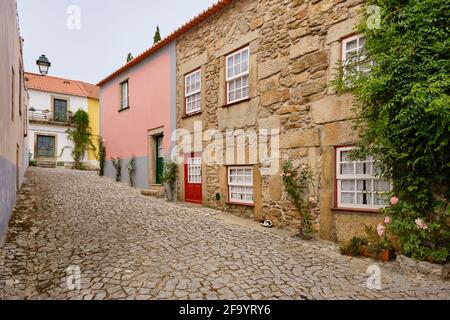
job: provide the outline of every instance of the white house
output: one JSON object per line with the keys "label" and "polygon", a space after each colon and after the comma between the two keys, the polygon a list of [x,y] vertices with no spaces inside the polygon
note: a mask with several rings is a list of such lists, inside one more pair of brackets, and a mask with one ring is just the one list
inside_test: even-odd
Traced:
{"label": "white house", "polygon": [[[91,121],[97,122],[98,116],[92,113],[98,112],[98,108],[93,109],[92,101],[96,101],[98,106],[98,87],[93,85],[78,81],[29,73],[25,73],[25,80],[29,95],[29,147],[32,159],[38,163],[38,166],[43,166],[50,167],[71,165],[74,161],[72,156],[73,142],[68,139],[67,130],[73,126],[73,116],[80,108],[90,114],[91,128],[98,128],[98,124]],[[83,162],[92,166],[97,166],[97,160],[87,152]]]}

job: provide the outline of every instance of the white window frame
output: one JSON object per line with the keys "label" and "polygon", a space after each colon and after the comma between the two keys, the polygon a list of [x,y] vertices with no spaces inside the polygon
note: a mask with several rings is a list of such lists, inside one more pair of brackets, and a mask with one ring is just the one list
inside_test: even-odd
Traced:
{"label": "white window frame", "polygon": [[[227,87],[226,98],[227,104],[239,102],[245,100],[249,98],[249,90],[250,58],[250,50],[248,46],[230,54],[225,57],[226,77],[226,89]],[[228,61],[230,57],[239,55],[247,50],[247,70],[238,74],[232,75],[234,76],[229,76],[229,71],[228,73],[229,68]],[[241,78],[241,85],[244,78],[247,78],[247,86],[242,86],[238,89],[243,93],[243,89],[247,88],[247,96],[242,96],[238,99],[230,100],[230,82],[235,81]],[[232,91],[236,92],[239,90],[235,89]],[[241,60],[240,64],[242,65],[243,61]]]}
{"label": "white window frame", "polygon": [[[187,161],[187,167],[188,173],[187,171],[188,180],[188,184],[202,184],[202,161],[201,157],[196,157],[194,158],[188,158]],[[198,168],[199,170],[199,174],[191,174],[191,169],[195,169],[193,168]],[[198,178],[200,179],[192,180],[194,176]]]}
{"label": "white window frame", "polygon": [[[360,51],[365,47],[362,45],[360,45],[361,39],[366,39],[366,36],[363,34],[359,34],[346,38],[342,40],[342,62],[344,67],[348,59],[348,53],[351,52],[356,51],[359,55]],[[351,51],[347,51],[347,44],[350,42],[354,41],[356,39],[357,43],[356,49]],[[360,61],[356,66],[356,70],[357,72],[361,72],[361,66],[365,63],[370,63],[371,68],[373,66],[373,62],[372,61],[368,62]],[[368,70],[364,72],[368,72],[371,70]],[[345,79],[345,75],[344,73],[344,77]]]}
{"label": "white window frame", "polygon": [[[354,147],[342,147],[336,149],[336,174],[337,196],[337,208],[344,209],[378,210],[386,207],[386,205],[374,205],[375,201],[375,194],[381,194],[389,192],[378,192],[374,190],[375,181],[384,180],[379,177],[375,176],[373,173],[374,170],[373,161],[370,159],[366,161],[357,161],[341,162],[341,153],[350,151],[356,148]],[[358,199],[357,197],[358,193],[363,193],[357,190],[357,186],[355,185],[355,191],[342,191],[342,181],[353,181],[354,179],[356,185],[358,181],[367,180],[372,181],[372,186],[370,194],[372,198],[371,205],[357,204]],[[372,162],[372,174],[356,174],[356,167],[357,163],[368,163]],[[341,174],[341,163],[354,163],[355,167],[355,174]],[[354,193],[354,204],[342,203],[342,192],[347,193]],[[391,188],[392,190],[392,183]]]}
{"label": "white window frame", "polygon": [[[202,109],[201,103],[202,77],[201,69],[198,69],[186,75],[185,76],[185,107],[185,111],[187,115],[188,115],[200,112]],[[196,77],[198,73],[199,75],[199,89],[191,92],[188,92],[188,78]],[[188,110],[188,98],[194,96],[199,94],[199,98],[195,100],[195,102],[199,102],[199,104],[198,108],[192,110]]]}
{"label": "white window frame", "polygon": [[[120,82],[120,96],[121,100],[120,105],[120,110],[124,110],[130,107],[129,104],[129,81],[128,79],[126,80],[122,80],[124,81]],[[126,94],[124,94],[124,88],[126,84]]]}
{"label": "white window frame", "polygon": [[[232,166],[228,167],[228,198],[230,203],[242,204],[249,205],[253,205],[254,203],[254,184],[253,182],[254,178],[254,174],[253,167],[249,166]],[[251,193],[253,200],[234,199],[231,197],[232,193],[232,187],[244,187],[246,188],[251,187],[252,189],[252,193]],[[232,182],[231,179],[232,176],[231,173],[232,170],[251,170],[251,182]],[[245,192],[246,195],[251,194],[249,193]],[[242,176],[245,177],[245,175]]]}

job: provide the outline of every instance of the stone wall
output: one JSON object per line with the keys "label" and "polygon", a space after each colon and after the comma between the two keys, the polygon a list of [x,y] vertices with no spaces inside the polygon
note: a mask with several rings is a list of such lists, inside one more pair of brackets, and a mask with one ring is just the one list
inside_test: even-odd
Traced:
{"label": "stone wall", "polygon": [[[363,0],[242,0],[235,1],[178,39],[177,44],[177,128],[183,128],[192,133],[195,121],[201,121],[203,129],[245,129],[278,128],[281,132],[280,141],[281,157],[280,164],[287,159],[309,163],[315,170],[315,187],[310,194],[318,199],[316,228],[322,238],[333,240],[345,240],[360,229],[361,225],[375,223],[379,217],[376,213],[342,212],[334,210],[335,167],[335,147],[353,145],[359,136],[352,129],[352,97],[348,95],[337,96],[330,84],[340,59],[342,38],[351,35],[355,30]],[[205,205],[228,210],[258,220],[268,218],[273,220],[275,225],[294,229],[299,227],[299,215],[287,199],[279,174],[255,177],[255,207],[243,207],[226,204],[227,189],[226,168],[220,165],[208,166],[203,164],[203,200]],[[249,100],[230,106],[225,106],[225,56],[246,44],[250,49]],[[184,75],[198,68],[202,70],[202,113],[186,118],[184,114]],[[184,181],[180,174],[178,194],[183,201]],[[221,194],[221,201],[216,200],[216,193]],[[262,164],[248,162],[257,168]],[[353,219],[358,222],[355,228],[347,226],[353,226]]]}

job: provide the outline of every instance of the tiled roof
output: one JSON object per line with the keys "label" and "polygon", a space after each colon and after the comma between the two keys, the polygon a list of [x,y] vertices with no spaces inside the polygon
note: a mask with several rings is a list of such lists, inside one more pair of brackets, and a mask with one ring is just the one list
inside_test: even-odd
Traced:
{"label": "tiled roof", "polygon": [[25,82],[28,89],[47,92],[65,94],[69,95],[99,99],[99,87],[92,84],[87,83],[75,80],[66,79],[50,76],[44,76],[32,73],[27,72],[25,75]]}
{"label": "tiled roof", "polygon": [[180,36],[195,27],[208,18],[213,15],[232,2],[234,0],[220,0],[215,4],[211,7],[200,14],[168,36],[149,49],[126,64],[104,79],[97,84],[100,87],[133,66],[138,64],[145,59],[160,49],[171,43],[173,41]]}

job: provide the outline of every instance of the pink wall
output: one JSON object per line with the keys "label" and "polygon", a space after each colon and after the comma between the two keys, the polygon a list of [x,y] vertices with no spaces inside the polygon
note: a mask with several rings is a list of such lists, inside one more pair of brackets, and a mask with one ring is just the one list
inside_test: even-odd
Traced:
{"label": "pink wall", "polygon": [[[113,80],[101,87],[101,131],[107,150],[107,160],[119,157],[123,159],[129,158],[134,154],[138,157],[148,156],[148,144],[147,139],[149,130],[164,126],[164,139],[165,155],[170,152],[171,123],[172,83],[171,67],[172,59],[170,46],[159,51]],[[130,109],[119,112],[120,102],[120,95],[119,80],[129,77],[129,99]]]}

